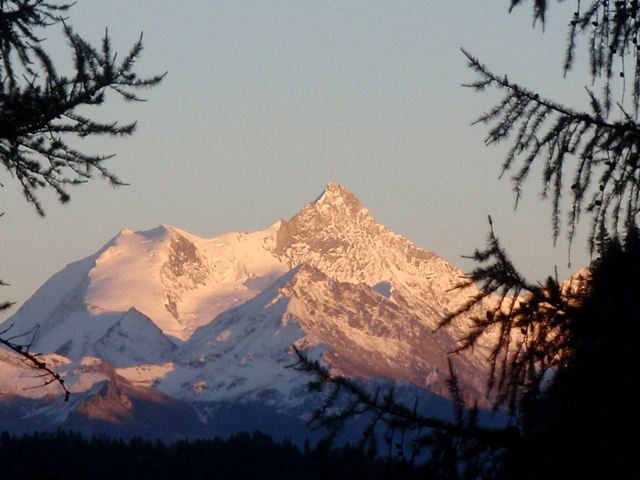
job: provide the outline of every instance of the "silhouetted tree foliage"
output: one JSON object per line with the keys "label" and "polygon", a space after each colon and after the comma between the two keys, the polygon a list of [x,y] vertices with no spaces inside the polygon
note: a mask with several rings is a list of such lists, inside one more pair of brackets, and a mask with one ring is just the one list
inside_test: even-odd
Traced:
{"label": "silhouetted tree foliage", "polygon": [[[73,4],[58,4],[41,0],[0,0],[0,161],[11,177],[19,182],[26,200],[34,206],[38,214],[44,215],[44,209],[37,195],[39,189],[53,189],[62,203],[69,201],[68,186],[86,182],[97,174],[115,186],[122,183],[104,164],[110,156],[83,152],[72,145],[74,139],[103,135],[118,136],[131,135],[135,130],[136,123],[119,125],[116,121],[106,123],[94,120],[85,113],[88,108],[104,104],[109,91],[129,101],[142,101],[136,91],[157,85],[164,75],[142,78],[133,70],[142,50],[142,35],[133,45],[129,53],[120,59],[112,50],[110,37],[106,32],[99,47],[95,47],[74,32],[65,16]],[[59,27],[66,41],[72,62],[71,72],[65,75],[58,73],[51,55],[47,50],[44,30]],[[60,383],[67,393],[62,381],[35,355],[29,351],[29,334],[21,333],[12,337],[0,336],[0,343],[22,355],[26,362]],[[11,302],[2,302],[0,310],[5,310],[11,306]],[[0,335],[9,334],[6,328]]]}
{"label": "silhouetted tree foliage", "polygon": [[565,349],[559,353],[554,372],[555,376],[547,388],[533,395],[526,389],[520,401],[522,437],[512,447],[503,470],[503,478],[587,478],[636,477],[640,471],[632,438],[637,437],[637,422],[633,420],[637,415],[636,397],[634,381],[637,358],[637,339],[640,332],[640,297],[638,293],[638,273],[640,269],[640,235],[636,229],[630,228],[623,240],[606,238],[599,246],[602,255],[593,263],[588,294],[582,299],[579,307],[571,311],[563,334]]}
{"label": "silhouetted tree foliage", "polygon": [[[637,0],[618,1],[595,0],[587,2],[578,1],[569,25],[564,71],[567,75],[573,66],[581,36],[586,40],[593,86],[585,88],[588,108],[581,110],[572,109],[555,100],[545,98],[533,89],[510,81],[507,75],[494,73],[470,53],[463,49],[471,69],[477,73],[479,79],[467,85],[479,91],[494,87],[503,97],[494,107],[476,121],[490,126],[486,144],[508,141],[512,145],[503,163],[503,174],[515,169],[512,179],[517,199],[534,164],[543,163],[543,195],[552,200],[554,237],[561,232],[561,201],[565,193],[571,198],[568,216],[569,237],[573,238],[580,216],[585,211],[592,216],[592,242],[599,230],[607,227],[616,231],[634,219],[640,205],[640,176],[638,165],[640,154],[640,128],[638,124],[638,111],[640,104],[640,40],[637,33],[640,28],[640,8]],[[550,0],[534,0],[534,20],[544,23]],[[511,9],[526,1],[511,0]],[[631,94],[631,100],[627,102],[627,86]]]}
{"label": "silhouetted tree foliage", "polygon": [[[427,454],[411,458],[424,461],[421,471],[428,478],[464,479],[585,478],[635,477],[639,474],[631,439],[637,435],[632,391],[640,320],[639,274],[640,268],[640,234],[636,226],[640,205],[640,127],[637,122],[640,102],[640,9],[637,0],[576,2],[574,12],[568,23],[568,39],[564,66],[565,75],[571,70],[581,41],[585,41],[593,84],[584,93],[589,108],[577,111],[493,72],[466,50],[462,50],[479,79],[467,85],[479,91],[494,87],[503,97],[475,122],[488,125],[487,144],[507,142],[511,145],[501,169],[503,174],[515,170],[512,179],[517,201],[534,165],[542,164],[543,196],[551,201],[554,240],[562,230],[563,199],[568,195],[567,233],[571,243],[582,214],[591,216],[589,247],[594,259],[590,268],[561,283],[552,275],[542,284],[528,282],[515,267],[494,231],[492,220],[486,247],[472,254],[477,266],[459,288],[478,285],[481,292],[441,322],[440,328],[447,328],[492,294],[495,307],[475,317],[455,353],[473,348],[481,337],[493,338],[486,391],[496,410],[505,409],[511,419],[506,429],[490,430],[478,424],[477,409],[466,403],[455,373],[451,370],[450,391],[455,414],[451,423],[418,415],[416,410],[398,404],[392,393],[370,393],[351,380],[336,377],[300,353],[299,369],[314,373],[317,379],[313,386],[330,385],[326,402],[313,421],[337,430],[356,415],[369,414],[373,424],[384,426],[383,432],[406,435],[418,451],[427,446]],[[544,25],[552,1],[533,0],[533,22]],[[335,400],[340,392],[351,396],[346,409]],[[527,2],[512,0],[510,9]]]}
{"label": "silhouetted tree foliage", "polygon": [[544,284],[530,283],[518,272],[494,232],[492,222],[489,218],[491,228],[486,249],[476,251],[472,257],[477,266],[459,288],[475,285],[480,286],[480,292],[459,309],[443,320],[439,328],[445,327],[459,320],[461,314],[469,311],[483,299],[492,295],[496,298],[493,309],[487,311],[481,316],[472,316],[468,333],[461,339],[457,352],[472,348],[482,335],[492,335],[493,343],[489,359],[490,365],[487,392],[496,408],[506,407],[512,415],[516,415],[523,396],[535,397],[540,393],[551,373],[560,367],[572,351],[572,330],[575,326],[575,312],[579,310],[588,292],[590,273],[583,271],[575,275],[566,283],[561,284],[549,276]]}
{"label": "silhouetted tree foliage", "polygon": [[[472,271],[470,282],[477,281],[486,288],[480,297],[495,291],[503,295],[503,302],[481,317],[475,317],[469,335],[462,340],[459,350],[472,348],[482,335],[490,334],[497,339],[493,345],[488,390],[496,408],[506,407],[518,431],[501,457],[496,478],[607,478],[616,469],[630,473],[638,470],[628,439],[634,434],[633,385],[627,380],[634,375],[637,337],[640,332],[640,303],[637,274],[640,268],[640,232],[631,224],[622,237],[601,235],[595,245],[597,255],[588,272],[581,272],[562,284],[550,277],[544,285],[527,284],[516,271],[492,231],[487,248],[474,254],[475,261],[487,263]],[[443,321],[443,326],[459,321],[457,312]],[[521,297],[509,296],[510,292],[518,293]],[[471,299],[467,307],[479,300]]]}
{"label": "silhouetted tree foliage", "polygon": [[[105,123],[96,121],[80,113],[80,107],[99,106],[105,102],[108,90],[130,101],[140,101],[135,91],[157,85],[162,79],[161,75],[140,79],[133,69],[142,51],[142,37],[135,43],[127,55],[121,59],[112,51],[110,37],[106,32],[98,49],[74,32],[63,16],[72,5],[57,5],[40,0],[3,0],[0,4],[0,161],[20,183],[26,198],[41,215],[44,211],[36,195],[37,188],[53,188],[61,202],[69,201],[67,186],[84,182],[97,173],[116,186],[122,182],[103,164],[110,156],[87,154],[71,146],[69,138],[103,135],[131,135],[135,129],[135,123],[120,125],[116,122]],[[73,72],[68,76],[58,74],[51,56],[45,49],[46,38],[40,38],[42,29],[60,26],[68,44],[73,63]]]}

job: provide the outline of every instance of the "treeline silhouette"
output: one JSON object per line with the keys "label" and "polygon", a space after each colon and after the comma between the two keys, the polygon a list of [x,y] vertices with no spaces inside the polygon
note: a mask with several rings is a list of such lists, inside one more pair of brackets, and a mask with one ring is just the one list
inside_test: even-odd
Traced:
{"label": "treeline silhouette", "polygon": [[101,479],[210,479],[310,479],[406,479],[417,478],[418,470],[407,463],[373,456],[349,445],[330,449],[322,445],[312,449],[307,443],[302,449],[287,440],[278,443],[270,436],[260,432],[236,434],[227,439],[216,437],[210,439],[182,440],[170,444],[136,437],[127,441],[104,436],[85,437],[77,433],[60,430],[54,433],[37,433],[19,436],[6,432],[0,433],[0,477],[4,479],[28,480]]}

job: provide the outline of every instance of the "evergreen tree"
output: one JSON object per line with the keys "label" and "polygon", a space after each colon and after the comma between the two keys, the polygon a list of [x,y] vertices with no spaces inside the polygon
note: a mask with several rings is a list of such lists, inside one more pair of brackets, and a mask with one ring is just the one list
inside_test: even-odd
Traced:
{"label": "evergreen tree", "polygon": [[[141,79],[133,69],[143,49],[142,36],[121,60],[112,50],[110,38],[106,32],[100,46],[96,48],[75,33],[65,17],[73,4],[58,4],[42,0],[0,0],[0,162],[14,179],[19,182],[26,200],[34,206],[38,214],[44,215],[44,209],[37,195],[39,189],[52,189],[62,203],[69,201],[68,186],[86,182],[97,174],[115,186],[122,182],[104,165],[110,155],[86,153],[73,146],[73,139],[103,135],[128,136],[135,131],[135,123],[119,125],[116,121],[107,123],[94,120],[86,114],[88,108],[104,104],[108,91],[130,101],[140,101],[137,91],[157,85],[162,80],[163,74]],[[67,42],[73,66],[72,71],[67,75],[59,74],[48,51],[43,31],[57,26]],[[0,335],[0,343],[22,355],[29,364],[46,372],[53,381],[60,381],[59,377],[34,355],[29,352],[29,332],[20,332],[12,337],[6,328]],[[2,302],[0,311],[11,307],[11,302]]]}
{"label": "evergreen tree", "polygon": [[[640,266],[640,235],[636,229],[630,228],[623,240],[606,238],[598,247],[600,254],[592,266],[587,295],[582,298],[579,307],[572,310],[566,319],[563,334],[564,350],[556,354],[558,358],[553,381],[531,401],[520,401],[522,435],[519,442],[513,445],[504,467],[503,478],[609,478],[619,471],[623,477],[635,477],[638,473],[632,439],[636,434],[635,410],[635,387],[631,380],[635,372],[636,342],[639,332],[640,301],[637,276]],[[522,465],[528,465],[526,472],[522,472]]]}
{"label": "evergreen tree", "polygon": [[[511,178],[518,199],[534,166],[542,163],[543,196],[551,201],[554,239],[565,229],[571,243],[582,215],[591,218],[589,246],[595,259],[589,272],[573,277],[571,283],[560,283],[551,275],[543,285],[528,282],[516,269],[491,226],[487,246],[473,255],[477,265],[461,288],[477,283],[482,291],[441,323],[440,329],[460,321],[460,316],[491,294],[500,296],[495,308],[473,319],[472,327],[461,341],[458,351],[474,347],[479,338],[489,334],[493,340],[487,389],[496,409],[504,408],[510,413],[511,423],[502,433],[479,428],[472,409],[467,411],[455,372],[451,372],[450,389],[457,421],[437,423],[396,402],[391,395],[369,394],[351,381],[335,377],[300,354],[299,368],[317,374],[315,386],[332,385],[326,405],[317,412],[316,422],[338,430],[356,414],[371,412],[372,424],[381,423],[393,431],[413,432],[414,445],[430,447],[432,454],[424,469],[427,478],[607,478],[621,471],[625,477],[638,476],[630,440],[634,436],[633,371],[640,313],[637,272],[640,267],[640,235],[636,226],[640,205],[640,37],[640,6],[638,0],[576,0],[574,13],[568,21],[568,39],[563,70],[568,75],[581,45],[587,46],[592,84],[584,95],[588,108],[577,110],[540,95],[536,90],[510,81],[506,74],[496,74],[466,50],[462,50],[479,79],[467,85],[478,91],[494,88],[503,95],[500,101],[476,121],[489,127],[486,143],[509,142],[511,146],[502,166],[504,174],[515,171]],[[534,25],[545,23],[552,0],[533,0]],[[347,409],[338,410],[335,399],[341,391],[353,398]],[[511,9],[527,2],[511,0]],[[632,93],[625,107],[626,92]],[[560,218],[567,213],[566,225]]]}
{"label": "evergreen tree", "polygon": [[[623,379],[631,378],[633,343],[638,331],[637,271],[640,239],[636,225],[640,208],[640,134],[640,55],[640,6],[638,0],[616,1],[595,0],[588,2],[576,1],[573,16],[569,19],[564,74],[572,70],[581,40],[586,40],[592,84],[586,91],[587,109],[577,111],[493,72],[466,51],[470,67],[480,78],[468,86],[478,90],[495,87],[503,96],[499,103],[477,121],[490,127],[486,143],[509,142],[511,147],[503,164],[503,173],[515,168],[512,180],[518,196],[533,166],[541,162],[545,196],[552,201],[554,238],[561,234],[562,199],[568,197],[567,232],[571,242],[582,214],[591,217],[589,246],[595,260],[582,280],[573,277],[574,285],[560,284],[551,276],[543,286],[528,284],[514,267],[492,230],[487,248],[473,255],[479,266],[471,274],[472,281],[484,286],[484,295],[496,291],[506,299],[511,293],[523,296],[525,301],[510,300],[475,321],[475,327],[460,348],[472,347],[479,337],[491,331],[500,333],[493,350],[490,386],[494,393],[495,406],[506,405],[516,420],[522,435],[507,454],[502,478],[545,478],[609,476],[614,465],[628,476],[637,469],[626,439],[632,432],[631,385]],[[534,20],[544,24],[551,1],[537,0],[533,3]],[[511,0],[511,9],[526,2]]]}

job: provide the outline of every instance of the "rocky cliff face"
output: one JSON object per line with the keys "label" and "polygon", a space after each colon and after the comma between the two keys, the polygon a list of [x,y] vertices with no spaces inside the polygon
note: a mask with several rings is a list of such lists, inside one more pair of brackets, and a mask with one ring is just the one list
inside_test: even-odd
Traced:
{"label": "rocky cliff face", "polygon": [[189,240],[179,233],[174,232],[170,239],[168,251],[168,258],[161,267],[161,277],[166,297],[165,308],[180,322],[180,316],[178,312],[178,306],[182,301],[182,294],[205,286],[212,273],[209,263],[193,242]]}
{"label": "rocky cliff face", "polygon": [[320,197],[314,202],[306,206],[295,216],[287,222],[283,222],[278,230],[274,254],[292,268],[297,265],[305,263],[320,269],[327,275],[339,281],[374,285],[380,282],[399,278],[394,269],[404,274],[430,276],[439,257],[433,253],[418,248],[401,236],[394,233],[375,221],[368,211],[351,192],[336,184],[329,184]]}

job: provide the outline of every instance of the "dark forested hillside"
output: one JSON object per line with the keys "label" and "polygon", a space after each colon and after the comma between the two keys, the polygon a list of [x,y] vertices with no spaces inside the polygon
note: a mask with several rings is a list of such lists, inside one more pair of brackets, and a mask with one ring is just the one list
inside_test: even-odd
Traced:
{"label": "dark forested hillside", "polygon": [[134,438],[127,442],[107,437],[95,437],[87,438],[75,433],[60,431],[56,433],[38,433],[19,437],[6,432],[0,434],[0,451],[1,479],[90,479],[94,480],[133,479],[251,479],[359,479],[414,479],[415,469],[406,464],[387,459],[374,459],[354,448],[348,446],[333,450],[305,448],[303,452],[287,440],[277,444],[270,436],[258,432],[237,434],[226,440],[218,438],[190,441],[185,440],[169,444]]}

